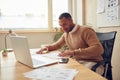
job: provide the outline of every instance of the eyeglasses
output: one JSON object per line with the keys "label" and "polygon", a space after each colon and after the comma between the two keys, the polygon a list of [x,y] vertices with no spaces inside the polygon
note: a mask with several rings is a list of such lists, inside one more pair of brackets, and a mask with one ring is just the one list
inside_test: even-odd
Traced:
{"label": "eyeglasses", "polygon": [[67,23],[64,23],[59,25],[62,27],[63,27],[67,25]]}
{"label": "eyeglasses", "polygon": [[65,22],[61,23],[60,24],[61,27],[64,27],[68,25],[69,23],[70,22],[66,20]]}

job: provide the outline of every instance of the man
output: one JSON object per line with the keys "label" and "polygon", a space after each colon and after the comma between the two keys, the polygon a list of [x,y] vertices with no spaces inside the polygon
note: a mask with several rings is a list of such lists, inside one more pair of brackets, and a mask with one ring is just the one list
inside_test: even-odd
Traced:
{"label": "man", "polygon": [[88,27],[84,27],[73,23],[73,21],[71,15],[68,13],[62,13],[59,17],[59,24],[64,32],[64,33],[58,41],[52,44],[47,46],[44,48],[43,48],[37,52],[38,54],[41,53],[46,50],[49,51],[56,50],[60,48],[66,43],[69,48],[69,50],[62,51],[62,52],[58,55],[62,57],[71,56],[78,61],[83,64],[87,67],[90,68],[94,65],[97,63],[95,62],[101,61],[103,59],[101,55],[102,55],[103,51],[103,48],[101,44],[98,39],[94,30]]}

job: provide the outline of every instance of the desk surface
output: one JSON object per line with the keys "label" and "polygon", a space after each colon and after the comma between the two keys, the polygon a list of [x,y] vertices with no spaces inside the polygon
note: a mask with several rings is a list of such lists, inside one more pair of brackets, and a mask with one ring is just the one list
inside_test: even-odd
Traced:
{"label": "desk surface", "polygon": [[[0,78],[1,78],[0,80],[33,80],[25,77],[24,77],[23,73],[33,70],[33,69],[22,64],[16,61],[15,57],[13,53],[8,53],[8,56],[6,57],[2,57],[1,53],[0,52],[1,58],[1,71]],[[77,62],[74,60],[72,59],[71,58],[67,64],[55,64],[49,67],[63,67],[63,68],[65,67],[75,69],[79,71],[79,73],[75,76],[74,80],[107,80],[98,74],[90,70]]]}

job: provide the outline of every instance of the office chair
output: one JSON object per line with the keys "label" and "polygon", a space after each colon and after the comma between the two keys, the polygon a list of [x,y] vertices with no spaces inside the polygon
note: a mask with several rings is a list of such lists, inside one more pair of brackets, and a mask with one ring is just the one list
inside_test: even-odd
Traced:
{"label": "office chair", "polygon": [[112,69],[111,60],[113,48],[116,34],[116,31],[111,31],[113,32],[108,32],[104,33],[96,32],[97,36],[101,43],[104,49],[103,56],[102,54],[103,60],[99,62],[91,68],[93,69],[91,70],[96,71],[97,68],[101,65],[105,66],[104,67],[104,72],[102,76],[108,79],[108,80],[112,80]]}

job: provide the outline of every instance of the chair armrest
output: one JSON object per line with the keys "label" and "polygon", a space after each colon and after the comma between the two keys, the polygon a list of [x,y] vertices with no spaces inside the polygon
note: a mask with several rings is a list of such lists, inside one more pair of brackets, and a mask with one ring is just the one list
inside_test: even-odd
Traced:
{"label": "chair armrest", "polygon": [[94,65],[91,69],[92,70],[95,72],[97,68],[101,65],[104,65],[105,61],[101,60],[103,61],[97,62],[98,63]]}

